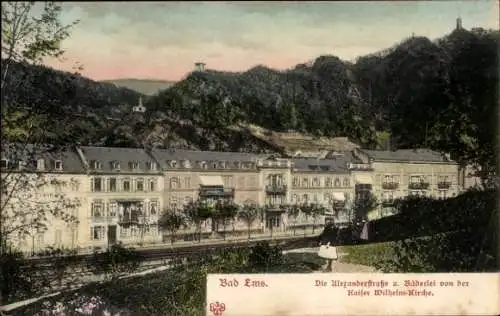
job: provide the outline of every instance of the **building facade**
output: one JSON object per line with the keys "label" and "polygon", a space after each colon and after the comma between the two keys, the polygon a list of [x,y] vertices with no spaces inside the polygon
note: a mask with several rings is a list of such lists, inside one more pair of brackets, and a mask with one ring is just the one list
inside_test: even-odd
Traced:
{"label": "building facade", "polygon": [[[36,251],[50,246],[82,249],[103,248],[116,242],[138,245],[165,242],[166,233],[159,228],[158,221],[164,211],[180,212],[187,203],[198,200],[210,203],[221,201],[232,201],[240,205],[251,204],[266,206],[265,211],[252,225],[251,230],[282,232],[302,227],[321,226],[332,220],[338,223],[349,223],[352,215],[349,211],[355,200],[371,193],[379,203],[371,218],[391,215],[394,211],[392,204],[395,199],[411,195],[445,198],[453,197],[464,189],[460,182],[458,165],[441,154],[428,150],[373,151],[360,149],[339,153],[332,152],[317,158],[297,157],[293,158],[245,153],[191,151],[186,150],[90,147],[83,146],[67,150],[59,157],[41,154],[33,162],[33,174],[44,174],[46,185],[38,186],[34,193],[36,203],[62,196],[79,201],[69,212],[78,220],[70,222],[50,217],[46,229],[15,239],[16,246],[26,251]],[[2,180],[7,176],[28,174],[18,159],[2,152]],[[312,203],[324,206],[325,213],[313,218],[307,214],[287,212],[287,206]],[[235,217],[230,224],[215,228],[215,233],[234,234],[245,232],[249,227]],[[202,228],[205,233],[214,233],[214,226],[207,220]],[[14,210],[22,199],[17,197],[8,202]],[[191,234],[193,226],[182,230],[181,234]],[[58,181],[66,184],[59,187],[49,184]]]}

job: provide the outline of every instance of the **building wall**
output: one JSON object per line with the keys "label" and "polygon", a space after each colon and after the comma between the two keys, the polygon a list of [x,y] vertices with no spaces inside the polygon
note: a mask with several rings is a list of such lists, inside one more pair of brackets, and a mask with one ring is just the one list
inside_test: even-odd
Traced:
{"label": "building wall", "polygon": [[[394,163],[374,162],[372,165],[374,170],[373,174],[374,182],[373,190],[376,197],[381,200],[387,197],[399,198],[418,193],[430,197],[452,197],[457,195],[461,190],[458,180],[458,166],[455,164],[433,163]],[[429,188],[421,190],[413,189],[409,188],[412,177],[423,177],[429,184]],[[386,189],[382,188],[385,179],[389,179],[398,183],[397,189]],[[438,182],[451,182],[450,188],[438,188]]]}
{"label": "building wall", "polygon": [[[68,184],[60,187],[47,185],[28,193],[36,197],[36,202],[43,203],[55,199],[56,194],[62,194],[67,198],[80,200],[81,205],[74,210],[74,215],[78,218],[79,224],[72,226],[59,218],[47,217],[47,230],[43,232],[35,232],[23,240],[10,236],[24,251],[36,251],[49,246],[71,248],[78,247],[83,248],[104,247],[108,246],[108,233],[111,226],[116,226],[116,240],[128,244],[162,242],[162,232],[155,225],[163,209],[180,208],[189,201],[199,199],[200,176],[220,175],[226,188],[234,188],[234,199],[238,204],[255,203],[261,205],[272,204],[276,206],[287,204],[318,203],[331,210],[333,193],[342,193],[345,197],[345,202],[348,207],[355,196],[356,175],[369,175],[372,180],[374,194],[379,201],[407,196],[416,192],[432,197],[453,197],[463,189],[458,166],[452,163],[427,163],[371,162],[371,170],[343,172],[295,170],[287,159],[265,159],[257,163],[257,169],[234,169],[166,168],[162,173],[156,172],[127,174],[115,173],[90,174],[50,173],[44,174],[46,179],[55,178]],[[156,216],[149,213],[147,220],[150,224],[140,227],[150,227],[139,232],[130,228],[128,232],[120,222],[120,214],[95,216],[96,204],[102,205],[102,212],[109,211],[115,201],[143,201],[146,208],[155,205],[157,209]],[[291,221],[286,213],[272,213],[267,216],[279,218],[276,230],[285,230],[294,226],[312,225],[313,221],[302,213],[296,221]],[[429,183],[429,189],[413,190],[408,187],[412,176],[423,176]],[[278,194],[267,192],[266,185],[272,184],[275,176],[281,177],[280,183],[286,185],[286,191]],[[227,230],[247,231],[246,224],[236,219],[227,226]],[[265,218],[254,222],[252,229],[269,229]],[[398,183],[397,187],[392,189],[384,188],[385,178]],[[21,194],[12,200],[12,203],[26,203],[26,198]],[[102,178],[101,190],[96,190],[95,178]],[[450,188],[439,188],[439,183],[450,181]],[[116,190],[111,191],[111,179],[116,179]],[[137,182],[143,179],[143,190],[138,190]],[[208,232],[212,229],[209,221],[204,227],[204,231]],[[124,191],[125,180],[129,180],[130,190]],[[324,223],[324,218],[316,219],[316,223]],[[192,232],[194,228],[189,228],[184,232]],[[150,181],[155,185],[150,191]]]}
{"label": "building wall", "polygon": [[[108,243],[108,231],[110,226],[117,226],[116,237],[117,241],[126,244],[131,244],[153,242],[157,242],[161,240],[161,236],[157,228],[157,221],[164,204],[163,198],[164,186],[164,180],[162,176],[151,174],[101,174],[97,175],[87,175],[82,190],[86,198],[84,205],[86,210],[85,215],[82,219],[86,223],[80,226],[80,233],[81,237],[80,244],[82,248],[91,247],[106,247]],[[137,228],[126,225],[121,225],[119,220],[120,214],[120,204],[128,201],[142,201],[146,207],[151,208],[153,203],[155,203],[157,211],[155,216],[148,212],[143,219],[146,223],[150,223],[149,228],[142,225]],[[105,215],[99,216],[93,212],[93,204],[101,204]],[[94,182],[97,177],[104,180],[102,190],[97,190]],[[111,190],[110,179],[116,179],[116,190]],[[130,188],[128,191],[124,190],[124,182],[129,180]],[[142,180],[143,184],[142,190],[139,191],[138,182]],[[115,214],[109,212],[113,207],[113,203],[117,203],[114,210]],[[97,228],[100,232],[94,232]]]}

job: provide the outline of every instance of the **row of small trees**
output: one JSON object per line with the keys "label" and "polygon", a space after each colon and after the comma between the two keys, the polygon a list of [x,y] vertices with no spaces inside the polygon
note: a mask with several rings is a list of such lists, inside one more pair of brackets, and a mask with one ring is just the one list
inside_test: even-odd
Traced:
{"label": "row of small trees", "polygon": [[[252,227],[257,220],[263,221],[267,210],[272,206],[261,206],[251,203],[244,204],[240,205],[230,201],[218,202],[214,204],[210,204],[200,201],[194,201],[187,204],[180,209],[165,209],[159,221],[160,228],[171,233],[171,241],[173,244],[177,232],[184,228],[195,227],[195,233],[199,242],[201,241],[202,229],[203,223],[210,219],[212,222],[212,231],[217,229],[221,224],[224,228],[224,240],[226,237],[226,227],[236,220],[243,222],[247,228],[248,239],[250,239]],[[282,212],[285,212],[287,217],[295,222],[302,213],[308,218],[314,219],[313,231],[318,217],[325,214],[327,208],[321,205],[304,203],[302,204],[280,205],[279,208]],[[296,225],[293,224],[294,236],[296,232]]]}

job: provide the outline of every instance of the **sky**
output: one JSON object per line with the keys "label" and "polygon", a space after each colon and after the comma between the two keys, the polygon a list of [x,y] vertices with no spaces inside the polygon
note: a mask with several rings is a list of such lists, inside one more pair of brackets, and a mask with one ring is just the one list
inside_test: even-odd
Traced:
{"label": "sky", "polygon": [[152,79],[179,81],[193,70],[195,61],[205,62],[207,68],[225,71],[244,71],[257,65],[263,65],[277,69],[286,69],[314,59],[322,55],[334,55],[344,60],[354,61],[357,57],[388,48],[413,34],[434,39],[451,32],[455,26],[457,16],[461,17],[465,28],[479,27],[498,28],[498,4],[495,0],[461,1],[365,2],[152,2],[64,2],[60,20],[65,23],[80,20],[62,46],[66,50],[65,61],[49,60],[46,64],[58,69],[72,71],[76,64],[84,66],[80,73],[95,80],[127,78]]}

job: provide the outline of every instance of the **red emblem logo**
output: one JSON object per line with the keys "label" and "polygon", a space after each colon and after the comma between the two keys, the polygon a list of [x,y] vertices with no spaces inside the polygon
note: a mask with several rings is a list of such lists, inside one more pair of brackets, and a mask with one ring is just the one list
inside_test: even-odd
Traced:
{"label": "red emblem logo", "polygon": [[211,311],[214,316],[221,316],[225,310],[226,308],[225,304],[217,301],[218,302],[212,303],[210,303],[210,313]]}

